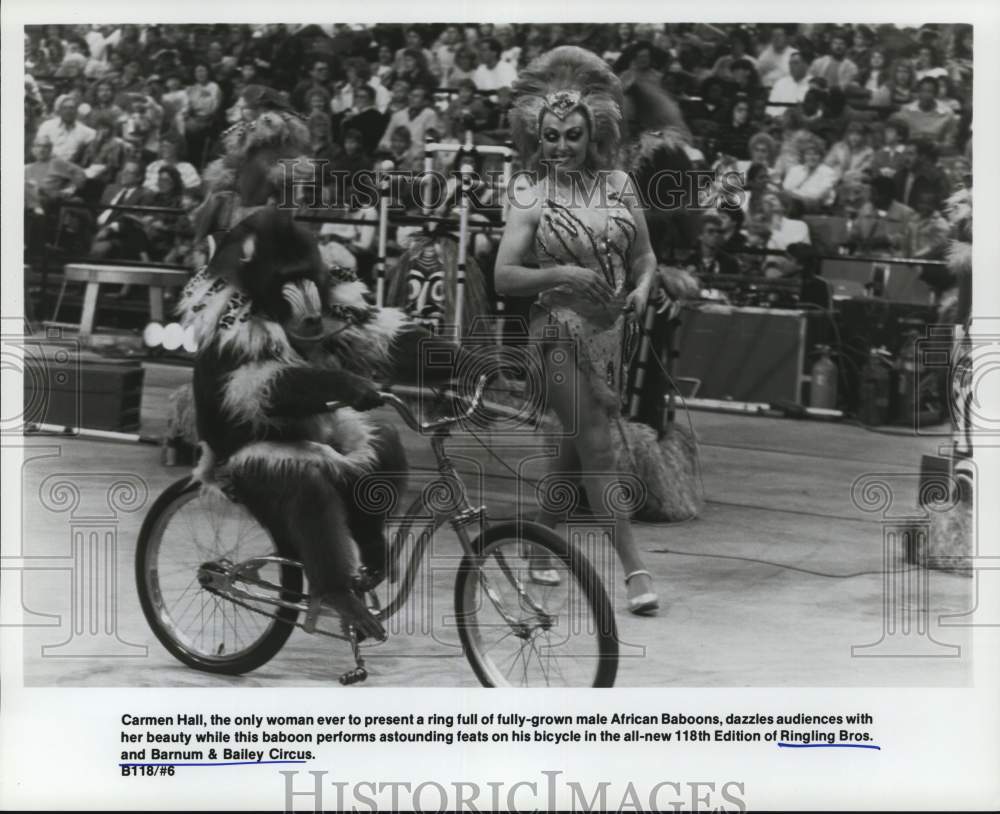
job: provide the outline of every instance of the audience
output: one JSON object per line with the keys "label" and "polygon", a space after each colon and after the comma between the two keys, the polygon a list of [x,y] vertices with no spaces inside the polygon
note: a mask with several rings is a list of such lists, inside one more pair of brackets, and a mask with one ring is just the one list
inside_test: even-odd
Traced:
{"label": "audience", "polygon": [[[92,245],[101,253],[155,259],[184,256],[185,211],[203,195],[202,172],[220,153],[222,131],[249,115],[240,99],[243,88],[256,84],[276,89],[310,124],[313,158],[326,158],[329,172],[353,174],[389,157],[401,169],[421,170],[425,137],[461,141],[470,131],[478,144],[504,143],[510,136],[508,110],[517,74],[532,58],[561,43],[580,44],[604,56],[627,86],[641,78],[673,93],[692,135],[685,151],[718,179],[731,170],[739,173],[742,198],[719,209],[708,196],[691,218],[685,245],[697,245],[689,263],[708,273],[739,273],[761,265],[740,252],[755,247],[777,251],[811,243],[823,249],[940,258],[947,229],[941,211],[948,194],[970,184],[973,57],[971,26],[760,25],[420,24],[402,26],[94,25],[28,26],[25,33],[25,185],[31,229],[54,229],[54,201],[176,203],[177,216],[127,218],[107,210],[89,215]],[[814,215],[845,219],[849,224],[810,235]],[[170,246],[172,228],[177,230],[177,247]]]}

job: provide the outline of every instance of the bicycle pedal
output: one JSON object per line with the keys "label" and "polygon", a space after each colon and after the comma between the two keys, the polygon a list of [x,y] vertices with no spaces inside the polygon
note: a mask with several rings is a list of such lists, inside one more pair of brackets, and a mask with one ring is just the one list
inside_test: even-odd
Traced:
{"label": "bicycle pedal", "polygon": [[362,668],[355,668],[342,674],[339,679],[340,683],[344,685],[350,685],[362,682],[366,680],[368,676],[366,669]]}

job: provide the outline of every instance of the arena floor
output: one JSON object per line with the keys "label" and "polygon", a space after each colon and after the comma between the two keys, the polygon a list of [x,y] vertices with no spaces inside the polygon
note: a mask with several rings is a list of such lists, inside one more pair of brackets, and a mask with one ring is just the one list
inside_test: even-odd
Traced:
{"label": "arena floor", "polygon": [[[866,474],[891,483],[894,516],[915,502],[920,455],[934,452],[945,439],[893,432],[877,433],[843,424],[695,412],[690,417],[699,438],[706,503],[699,519],[674,525],[637,524],[637,537],[664,603],[657,618],[637,618],[625,612],[624,591],[606,556],[602,569],[616,608],[623,647],[618,686],[713,687],[764,686],[968,686],[972,678],[971,636],[956,618],[974,607],[972,579],[933,570],[924,585],[893,543],[885,559],[882,538],[894,528],[881,512],[865,512],[852,501],[851,486]],[[142,617],[134,587],[133,553],[145,506],[184,470],[160,466],[159,449],[145,445],[35,436],[26,440],[23,501],[23,604],[34,612],[25,631],[25,684],[32,686],[334,686],[338,675],[352,666],[347,645],[296,631],[284,649],[267,665],[241,678],[227,678],[197,672],[176,662],[155,639]],[[430,569],[409,603],[422,612],[403,614],[400,631],[368,654],[369,686],[467,686],[477,684],[453,633],[421,622],[452,602],[451,571]],[[145,502],[118,512],[113,616],[101,622],[85,608],[67,566],[72,534],[88,527],[88,518],[108,513],[106,490],[120,474],[136,475],[149,490]],[[156,434],[163,430],[165,395],[188,375],[183,368],[147,365],[142,432]],[[517,481],[484,454],[482,489],[490,513],[501,516],[512,511]],[[60,473],[80,484],[80,502],[75,508],[43,494],[43,482]],[[433,462],[422,438],[406,435],[417,480]],[[449,530],[435,544],[443,552],[458,547]],[[72,637],[89,632],[92,646],[75,651]],[[904,582],[915,588],[908,598],[893,594]],[[880,646],[851,651],[880,641]]]}

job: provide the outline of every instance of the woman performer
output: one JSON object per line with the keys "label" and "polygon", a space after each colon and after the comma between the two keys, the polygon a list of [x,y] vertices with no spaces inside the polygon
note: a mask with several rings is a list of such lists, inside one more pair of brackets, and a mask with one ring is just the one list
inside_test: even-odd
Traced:
{"label": "woman performer", "polygon": [[[656,262],[643,216],[622,171],[613,171],[621,134],[623,96],[620,81],[599,57],[575,46],[561,46],[538,58],[523,71],[516,84],[511,126],[527,170],[537,170],[535,177],[516,188],[496,262],[496,287],[499,294],[537,298],[531,309],[530,332],[540,347],[545,367],[548,404],[564,427],[553,471],[582,475],[589,505],[595,509],[608,505],[615,520],[614,545],[624,568],[629,610],[636,614],[655,614],[660,602],[634,541],[628,512],[611,495],[624,488],[615,448],[622,445],[623,338],[627,314],[643,316],[656,273]],[[548,585],[558,580],[556,572],[536,562],[531,572],[532,580]],[[540,520],[553,526],[559,519],[543,506]]]}

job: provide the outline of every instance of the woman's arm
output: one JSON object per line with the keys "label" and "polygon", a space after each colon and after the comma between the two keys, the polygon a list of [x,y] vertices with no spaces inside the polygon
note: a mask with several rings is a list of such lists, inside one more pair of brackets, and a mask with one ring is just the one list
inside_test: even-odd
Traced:
{"label": "woman's arm", "polygon": [[[530,204],[525,200],[516,200],[510,208],[507,222],[502,235],[496,260],[495,275],[495,287],[498,294],[522,297],[530,297],[563,282],[560,266],[544,269],[529,268],[524,265],[525,258],[529,256],[540,217],[540,202],[535,198]],[[515,198],[525,199],[529,197],[526,188],[522,186],[515,191]]]}
{"label": "woman's arm", "polygon": [[655,253],[652,248],[644,211],[635,189],[626,173],[622,171],[616,171],[610,174],[610,182],[620,194],[633,219],[636,229],[636,235],[629,258],[630,265],[629,279],[634,291],[633,301],[637,313],[643,313],[655,279],[657,264]]}
{"label": "woman's arm", "polygon": [[541,292],[560,285],[568,285],[577,291],[598,301],[608,301],[614,296],[613,290],[600,273],[591,269],[564,265],[545,268],[529,268],[523,264],[530,255],[541,212],[541,204],[533,190],[524,185],[519,185],[516,189],[497,255],[495,275],[495,287],[498,294],[522,297],[531,297]]}

